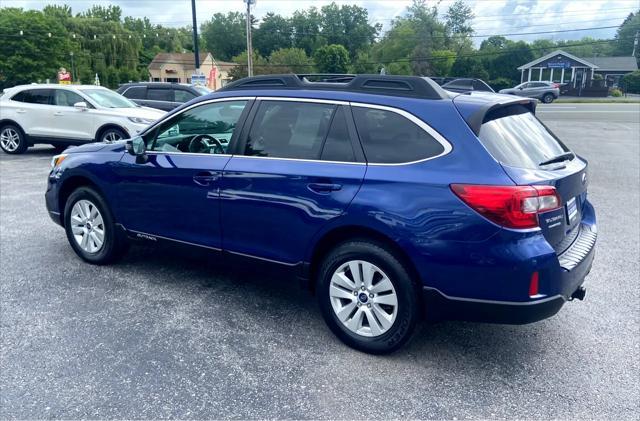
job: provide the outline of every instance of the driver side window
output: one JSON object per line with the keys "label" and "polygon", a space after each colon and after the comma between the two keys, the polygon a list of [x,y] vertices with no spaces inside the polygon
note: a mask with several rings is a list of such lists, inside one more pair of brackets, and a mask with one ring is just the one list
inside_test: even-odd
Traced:
{"label": "driver side window", "polygon": [[151,133],[151,138],[147,140],[148,150],[152,151],[169,152],[226,154],[237,123],[248,101],[241,100],[239,101],[225,101],[198,106],[183,112],[164,123]]}

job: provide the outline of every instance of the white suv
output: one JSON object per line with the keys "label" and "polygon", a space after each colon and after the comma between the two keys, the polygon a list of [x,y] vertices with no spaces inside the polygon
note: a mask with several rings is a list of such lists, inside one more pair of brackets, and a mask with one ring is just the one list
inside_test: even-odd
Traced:
{"label": "white suv", "polygon": [[34,84],[13,87],[5,90],[0,99],[0,147],[5,153],[16,154],[23,153],[29,146],[38,143],[50,144],[60,149],[67,146],[96,141],[113,141],[133,137],[153,122],[163,116],[165,112],[151,108],[141,107],[122,96],[104,87],[89,85],[54,85]]}

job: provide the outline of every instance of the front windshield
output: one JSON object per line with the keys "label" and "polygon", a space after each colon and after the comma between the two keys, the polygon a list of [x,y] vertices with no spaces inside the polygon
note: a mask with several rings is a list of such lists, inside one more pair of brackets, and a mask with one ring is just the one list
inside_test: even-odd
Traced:
{"label": "front windshield", "polygon": [[200,93],[201,95],[205,95],[211,92],[212,92],[212,90],[206,87],[198,85],[194,85],[194,89]]}
{"label": "front windshield", "polygon": [[137,105],[123,96],[107,89],[84,89],[81,91],[85,94],[100,106],[107,108],[131,108],[138,107]]}

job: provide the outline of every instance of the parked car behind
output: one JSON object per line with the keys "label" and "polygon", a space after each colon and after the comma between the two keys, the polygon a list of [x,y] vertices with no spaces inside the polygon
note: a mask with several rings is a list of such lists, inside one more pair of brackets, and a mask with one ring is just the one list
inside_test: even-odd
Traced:
{"label": "parked car behind", "polygon": [[39,143],[50,144],[60,149],[73,145],[96,141],[113,141],[129,138],[142,132],[147,126],[163,116],[165,112],[137,105],[115,92],[104,87],[89,85],[32,84],[13,87],[5,90],[0,99],[0,147],[5,153],[18,154],[25,152],[29,146]]}
{"label": "parked car behind", "polygon": [[150,82],[140,82],[136,83],[128,83],[121,85],[116,91],[137,104],[166,111],[170,111],[182,104],[195,98],[212,92],[212,90],[203,86],[178,83]]}
{"label": "parked car behind", "polygon": [[524,82],[512,88],[504,89],[500,90],[499,93],[508,94],[540,99],[543,103],[551,103],[560,96],[560,84],[556,83],[540,81],[535,81],[531,82]]}
{"label": "parked car behind", "polygon": [[[536,100],[479,92],[453,97],[427,77],[359,75],[346,83],[309,82],[296,75],[270,75],[238,80],[158,121],[134,139],[94,147],[80,146],[53,158],[45,200],[51,218],[65,228],[68,242],[79,257],[92,264],[106,264],[122,256],[130,239],[197,246],[229,262],[236,259],[273,264],[314,290],[322,313],[331,330],[348,345],[372,353],[391,352],[407,341],[422,314],[432,317],[528,324],[554,315],[568,300],[585,298],[582,284],[594,258],[597,231],[594,209],[588,198],[587,162],[564,145],[535,117]],[[228,309],[241,321],[242,306]],[[247,288],[246,299],[253,302],[259,296]]]}
{"label": "parked car behind", "polygon": [[428,77],[432,80],[437,83],[437,84],[442,86],[444,84],[452,81],[457,79],[458,78],[450,77]]}
{"label": "parked car behind", "polygon": [[459,78],[452,81],[443,84],[442,88],[450,91],[457,92],[483,91],[486,92],[495,92],[488,84],[480,79],[466,78]]}

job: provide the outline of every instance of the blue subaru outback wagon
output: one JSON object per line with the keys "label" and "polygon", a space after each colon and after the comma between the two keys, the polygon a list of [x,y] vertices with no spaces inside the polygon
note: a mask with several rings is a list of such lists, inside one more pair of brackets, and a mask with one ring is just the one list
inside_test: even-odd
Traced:
{"label": "blue subaru outback wagon", "polygon": [[268,75],[238,80],[221,90],[185,104],[147,129],[140,136],[125,142],[87,144],[53,157],[46,195],[47,208],[54,221],[64,227],[72,249],[88,263],[105,264],[123,255],[130,240],[177,242],[248,259],[260,259],[286,269],[313,289],[328,327],[351,347],[373,353],[392,352],[407,341],[420,317],[522,324],[553,316],[567,300],[584,298],[583,281],[591,269],[596,239],[595,212],[587,197],[587,162],[572,151],[535,117],[536,100],[490,93],[452,94],[428,79],[417,77],[367,75],[315,78],[310,75]]}

